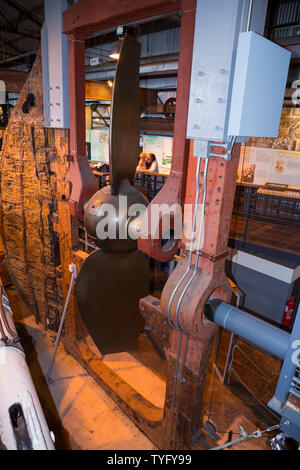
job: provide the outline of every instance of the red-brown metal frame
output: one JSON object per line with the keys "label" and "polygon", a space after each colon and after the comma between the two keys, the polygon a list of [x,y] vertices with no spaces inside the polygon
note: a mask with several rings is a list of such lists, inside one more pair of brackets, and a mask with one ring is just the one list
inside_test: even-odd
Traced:
{"label": "red-brown metal frame", "polygon": [[63,33],[68,34],[78,31],[87,35],[103,30],[121,25],[125,25],[135,21],[140,21],[145,19],[154,17],[180,10],[185,2],[181,0],[108,0],[99,2],[99,0],[80,0],[63,12]]}
{"label": "red-brown metal frame", "polygon": [[71,214],[77,217],[82,221],[83,215],[82,205],[97,191],[98,187],[97,182],[91,171],[86,155],[85,131],[85,35],[79,32],[68,34],[69,76],[70,117],[70,168],[69,179],[71,186],[70,197],[69,201]]}
{"label": "red-brown metal frame", "polygon": [[[185,184],[187,172],[188,157],[190,148],[190,141],[186,139],[186,134],[190,84],[190,78],[192,62],[194,30],[195,22],[195,1],[191,0],[182,2],[182,7],[181,30],[177,85],[176,104],[176,110],[174,127],[173,154],[170,174],[165,184],[162,189],[153,200],[149,206],[145,215],[140,229],[143,236],[138,239],[138,248],[149,256],[163,262],[172,259],[177,252],[179,240],[175,241],[168,250],[162,248],[161,238],[153,238],[149,235],[145,236],[148,227],[152,227],[151,218],[151,205],[156,204],[162,204],[166,209],[174,204],[182,204],[185,191]],[[160,226],[157,232],[161,232],[162,219],[165,214],[160,214],[160,218],[158,222]]]}
{"label": "red-brown metal frame", "polygon": [[[81,0],[63,12],[63,32],[68,35],[69,51],[70,122],[70,142],[71,148],[70,181],[71,185],[70,206],[71,214],[83,219],[82,204],[94,194],[97,189],[96,183],[86,157],[85,144],[85,78],[84,43],[86,37],[94,32],[151,17],[155,17],[176,11],[182,11],[182,30],[180,46],[178,85],[173,151],[174,155],[170,176],[168,182],[159,198],[158,203],[162,201],[171,205],[175,203],[181,203],[183,182],[186,178],[186,166],[189,144],[185,137],[187,117],[188,100],[195,11],[196,0],[133,0],[129,1],[119,0],[112,0],[102,1],[101,6],[97,0]],[[150,256],[162,260],[171,259],[178,248],[177,244],[167,251],[162,250],[160,241],[148,239],[139,242],[139,248]]]}
{"label": "red-brown metal frame", "polygon": [[[83,39],[93,32],[174,11],[181,10],[182,18],[173,155],[171,173],[168,181],[153,202],[168,205],[183,201],[184,196],[187,203],[194,201],[195,189],[195,169],[196,161],[190,141],[186,139],[186,131],[196,0],[167,1],[151,0],[108,0],[100,3],[96,0],[81,0],[63,13],[64,32],[69,35],[69,54],[70,82],[71,136],[71,151],[75,172],[80,175],[81,186],[76,196],[78,203],[83,191],[89,192],[84,187],[85,181],[89,176],[82,171],[82,159],[80,155],[84,148],[84,80]],[[225,274],[225,259],[223,255],[226,250],[234,195],[239,154],[239,147],[235,146],[230,163],[219,157],[210,158],[208,174],[207,193],[204,221],[204,242],[203,251],[206,255],[198,259],[196,275],[180,305],[178,318],[180,327],[188,339],[183,381],[181,406],[178,405],[178,423],[175,427],[178,432],[178,445],[191,447],[200,426],[205,380],[211,348],[216,326],[203,318],[203,307],[209,298],[217,297],[229,302],[231,289]],[[188,276],[181,282],[188,265],[188,254],[182,247],[179,263],[165,285],[160,303],[154,298],[140,299],[140,306],[147,323],[158,320],[155,330],[160,334],[165,327],[170,341],[167,346],[168,367],[164,410],[152,409],[153,405],[143,402],[144,398],[135,399],[136,391],[124,393],[131,386],[123,384],[122,392],[108,381],[111,374],[89,348],[85,351],[74,345],[74,354],[137,424],[142,429],[163,449],[168,445],[168,435],[173,415],[172,406],[176,381],[176,363],[179,357],[177,345],[180,337],[180,331],[170,328],[166,320],[170,298],[174,300],[171,306],[171,319],[175,323],[175,310],[179,297],[194,270],[196,257],[194,252]],[[160,260],[169,259],[178,247],[177,243],[167,252],[163,252],[160,240],[139,240],[139,249]],[[173,291],[179,283],[180,288],[173,299]],[[213,153],[220,153],[220,148],[214,148]],[[199,199],[203,199],[203,184]],[[188,185],[185,192],[185,180]],[[76,50],[81,51],[77,57]],[[201,171],[203,176],[203,161]]]}

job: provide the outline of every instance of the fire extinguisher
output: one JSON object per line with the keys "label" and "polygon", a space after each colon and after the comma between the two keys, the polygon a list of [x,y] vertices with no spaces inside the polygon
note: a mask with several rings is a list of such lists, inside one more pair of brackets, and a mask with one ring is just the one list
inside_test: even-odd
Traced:
{"label": "fire extinguisher", "polygon": [[294,294],[287,302],[285,308],[282,324],[285,326],[290,326],[292,320],[296,305],[296,297]]}

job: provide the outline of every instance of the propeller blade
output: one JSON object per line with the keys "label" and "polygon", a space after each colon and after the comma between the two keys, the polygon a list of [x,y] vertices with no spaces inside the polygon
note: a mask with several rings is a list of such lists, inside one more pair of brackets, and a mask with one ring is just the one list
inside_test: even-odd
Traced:
{"label": "propeller blade", "polygon": [[105,253],[99,249],[92,253],[85,261],[78,275],[75,292],[81,316],[94,342],[102,354],[107,354],[133,350],[136,346],[138,336],[144,326],[145,322],[139,311],[139,299],[149,294],[149,263],[145,255],[137,250],[124,255]]}
{"label": "propeller blade", "polygon": [[109,145],[110,161],[111,190],[112,194],[118,194],[120,186],[123,180],[128,179],[132,184],[138,162],[139,146],[140,116],[140,98],[139,79],[140,43],[130,35],[126,34],[123,41],[118,62],[114,83],[110,125],[110,141]]}
{"label": "propeller blade", "polygon": [[[129,240],[118,238],[114,239],[98,240],[100,245],[105,251],[97,250],[86,259],[78,275],[75,292],[80,313],[90,335],[102,354],[108,354],[131,350],[135,349],[138,337],[144,326],[145,321],[139,311],[139,299],[149,294],[149,262],[144,254],[135,249],[137,247]],[[141,202],[141,195],[133,186],[134,177],[138,161],[140,116],[139,63],[141,43],[126,33],[122,46],[115,76],[110,125],[110,165],[111,187],[99,191],[89,202],[85,210],[85,223],[93,237],[97,233],[96,228],[98,221],[98,210],[102,203],[108,203],[117,209],[116,216],[112,221],[118,228],[124,216],[120,211],[118,198],[119,194],[127,195],[129,204]],[[125,214],[125,222],[128,216]]]}

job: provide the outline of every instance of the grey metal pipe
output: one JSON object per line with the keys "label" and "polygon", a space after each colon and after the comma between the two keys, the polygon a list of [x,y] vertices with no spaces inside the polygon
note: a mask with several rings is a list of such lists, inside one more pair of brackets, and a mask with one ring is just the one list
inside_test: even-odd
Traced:
{"label": "grey metal pipe", "polygon": [[287,332],[239,309],[218,299],[214,299],[206,302],[205,314],[206,318],[243,338],[250,343],[278,357],[283,360],[286,354],[290,340],[290,334]]}

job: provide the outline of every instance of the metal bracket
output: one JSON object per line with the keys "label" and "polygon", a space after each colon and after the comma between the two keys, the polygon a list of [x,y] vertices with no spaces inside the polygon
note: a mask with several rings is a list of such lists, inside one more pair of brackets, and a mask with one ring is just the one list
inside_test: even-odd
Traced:
{"label": "metal bracket", "polygon": [[207,253],[200,252],[200,256],[201,256],[208,259],[213,263],[224,257],[226,257],[230,252],[230,250],[225,250],[225,251],[215,255],[205,254]]}
{"label": "metal bracket", "polygon": [[[199,256],[207,259],[211,262],[213,263],[224,257],[226,257],[230,252],[230,250],[225,250],[225,251],[215,255],[206,253],[201,251],[199,252]],[[186,253],[191,250],[186,250],[184,245],[180,244],[179,247],[179,248],[183,249],[183,253],[186,254]],[[196,253],[196,250],[192,250],[193,253]]]}
{"label": "metal bracket", "polygon": [[[236,136],[230,136],[228,142],[224,143],[217,143],[217,142],[200,139],[194,139],[194,156],[199,158],[203,158],[218,157],[225,159],[225,161],[230,161],[232,157],[232,152],[234,144],[236,140]],[[223,149],[227,152],[222,154],[217,154],[212,152],[213,147],[218,147]]]}
{"label": "metal bracket", "polygon": [[[217,143],[210,141],[208,143],[208,152],[207,156],[210,157],[220,157],[224,159],[228,162],[231,160],[233,147],[236,140],[236,136],[231,136],[228,142],[221,144],[222,143]],[[218,147],[222,148],[226,150],[226,153],[220,154],[216,154],[212,152],[212,147]]]}

